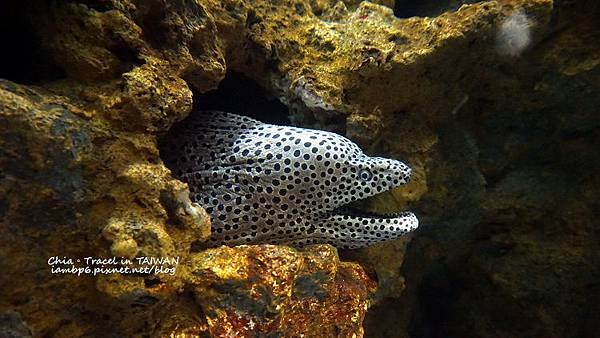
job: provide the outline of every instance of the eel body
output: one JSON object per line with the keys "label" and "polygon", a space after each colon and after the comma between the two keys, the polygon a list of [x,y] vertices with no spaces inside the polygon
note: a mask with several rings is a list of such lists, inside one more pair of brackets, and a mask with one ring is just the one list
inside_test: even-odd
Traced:
{"label": "eel body", "polygon": [[211,111],[200,113],[173,128],[165,145],[161,147],[166,164],[177,178],[189,184],[192,200],[203,206],[212,217],[212,235],[209,246],[266,243],[300,246],[315,243],[328,243],[340,248],[358,248],[398,237],[417,228],[419,222],[413,213],[406,211],[393,214],[373,214],[350,207],[354,202],[405,184],[410,179],[411,169],[405,164],[397,160],[366,156],[355,143],[340,135],[324,131],[267,124],[250,118],[228,113]]}

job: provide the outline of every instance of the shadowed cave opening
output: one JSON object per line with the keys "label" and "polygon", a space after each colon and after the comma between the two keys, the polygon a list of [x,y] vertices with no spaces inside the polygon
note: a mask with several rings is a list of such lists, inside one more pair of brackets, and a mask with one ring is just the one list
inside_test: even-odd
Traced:
{"label": "shadowed cave opening", "polygon": [[28,1],[9,0],[0,2],[0,39],[5,47],[0,56],[0,78],[23,84],[34,84],[59,79],[65,77],[64,71],[58,67],[43,49],[41,40],[34,28],[33,22],[35,13],[43,10],[45,4],[38,1]]}
{"label": "shadowed cave opening", "polygon": [[464,4],[471,4],[481,2],[481,0],[427,0],[423,1],[405,0],[396,0],[394,7],[394,15],[399,18],[408,18],[417,16],[420,17],[432,17],[437,16],[446,11],[454,11]]}
{"label": "shadowed cave opening", "polygon": [[287,107],[276,98],[271,95],[257,83],[253,80],[241,73],[235,72],[228,72],[225,77],[219,84],[217,89],[203,93],[194,93],[194,108],[192,114],[204,110],[217,110],[251,117],[265,123],[284,125],[290,125],[290,121],[288,117],[289,111]]}

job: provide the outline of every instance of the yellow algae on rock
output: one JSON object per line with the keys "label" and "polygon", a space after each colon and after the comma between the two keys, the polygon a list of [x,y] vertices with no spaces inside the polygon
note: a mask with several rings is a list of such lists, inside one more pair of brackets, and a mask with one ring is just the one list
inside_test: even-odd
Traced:
{"label": "yellow algae on rock", "polygon": [[[515,102],[507,111],[546,107],[542,100],[562,93],[555,85],[554,68],[578,81],[594,77],[598,56],[579,29],[558,30],[556,43],[546,32],[554,14],[552,0],[481,1],[435,17],[395,18],[391,1],[126,1],[39,2],[18,14],[32,26],[25,30],[14,29],[18,39],[38,40],[43,65],[21,64],[22,69],[58,69],[58,73],[41,71],[30,79],[12,78],[0,81],[0,256],[11,258],[0,261],[0,310],[26,332],[30,328],[35,336],[248,336],[255,332],[285,336],[363,336],[362,322],[371,298],[381,302],[404,295],[406,285],[413,300],[418,296],[422,273],[447,272],[439,266],[469,256],[471,267],[504,293],[527,295],[510,304],[515,313],[522,314],[533,299],[552,298],[527,289],[527,268],[515,268],[501,258],[514,246],[522,248],[514,261],[531,268],[531,257],[547,270],[586,266],[577,254],[586,254],[592,232],[585,230],[595,195],[586,190],[598,182],[582,177],[588,186],[575,189],[583,199],[556,217],[577,232],[574,250],[551,235],[541,246],[531,224],[524,222],[520,231],[531,231],[526,237],[505,228],[480,231],[491,239],[476,247],[478,231],[450,233],[448,247],[436,245],[438,239],[426,238],[416,244],[409,260],[414,279],[405,279],[401,269],[410,237],[344,256],[360,261],[379,280],[379,290],[358,264],[340,262],[335,249],[319,245],[303,251],[272,245],[203,249],[203,241],[210,236],[210,218],[200,206],[190,201],[188,186],[174,179],[162,163],[155,140],[200,103],[193,95],[214,89],[230,70],[245,74],[289,107],[293,123],[343,132],[370,152],[404,159],[413,167],[413,183],[371,201],[370,208],[391,212],[424,198],[424,217],[467,220],[479,211],[494,222],[536,221],[544,217],[543,196],[553,195],[554,190],[540,190],[537,198],[516,198],[515,182],[537,182],[540,170],[522,171],[502,177],[512,160],[527,156],[512,150],[518,135],[506,142],[464,132],[454,124],[464,112],[472,115],[476,127],[503,115],[492,105],[478,112],[469,103],[489,102],[491,96]],[[176,273],[90,276],[52,275],[46,260],[51,256],[139,257],[143,255],[180,257]],[[507,69],[519,61],[505,59],[494,50],[497,29],[516,10],[531,16],[531,42],[551,46],[537,51],[543,70],[533,85],[536,96],[520,87],[516,79],[528,76],[529,64],[520,64],[520,73],[507,75]],[[570,127],[571,119],[550,114],[571,139],[557,147],[564,153],[594,159],[585,142],[589,129]],[[399,307],[384,314],[393,334],[406,335],[406,326],[400,322],[413,314],[414,307]],[[592,284],[589,279],[570,281],[570,273],[556,286]],[[445,257],[463,246],[478,254]],[[539,317],[547,328],[558,324],[540,310]],[[478,309],[465,293],[462,310]],[[497,159],[486,147],[512,155]],[[481,186],[496,185],[484,199]],[[458,208],[472,202],[483,210]],[[580,119],[593,121],[592,109]],[[543,265],[547,248],[551,264]],[[491,270],[490,261],[503,264]],[[432,272],[426,265],[437,259]],[[494,295],[480,286],[485,295]]]}
{"label": "yellow algae on rock", "polygon": [[[185,185],[172,179],[168,171],[161,164],[153,140],[146,135],[113,131],[99,116],[82,113],[85,103],[76,98],[69,98],[38,87],[27,87],[3,80],[0,84],[0,142],[4,151],[0,159],[3,170],[2,201],[2,253],[12,257],[19,257],[22,263],[3,266],[8,276],[23,276],[20,282],[3,280],[1,293],[6,294],[7,288],[13,288],[12,296],[2,298],[4,302],[17,302],[24,296],[37,300],[19,307],[36,332],[52,329],[52,322],[47,319],[63,306],[79,305],[102,314],[103,305],[113,299],[123,303],[113,303],[113,309],[171,294],[182,286],[178,275],[162,277],[156,281],[151,278],[132,275],[75,276],[51,274],[51,268],[46,261],[53,256],[82,260],[86,257],[101,257],[122,256],[132,258],[137,255],[160,256],[186,256],[193,242],[202,240],[210,234],[208,216],[190,202]],[[32,275],[24,270],[36,265],[43,279],[32,288]],[[52,296],[56,285],[74,291],[70,294]],[[91,319],[81,329],[94,327]],[[159,289],[149,287],[156,284],[165,286]]]}
{"label": "yellow algae on rock", "polygon": [[305,336],[310,337],[341,336],[346,337],[362,335],[362,321],[369,303],[368,296],[374,289],[375,285],[357,264],[340,262],[334,249],[325,245],[311,246],[302,251],[280,246],[241,246],[234,248],[220,247],[192,255],[190,271],[195,298],[208,318],[208,331],[214,336],[229,336],[244,337],[259,334],[279,334],[283,336]]}

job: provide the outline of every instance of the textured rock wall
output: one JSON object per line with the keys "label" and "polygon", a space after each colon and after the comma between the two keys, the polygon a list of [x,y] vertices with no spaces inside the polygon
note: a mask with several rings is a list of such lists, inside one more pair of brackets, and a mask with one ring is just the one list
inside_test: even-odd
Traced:
{"label": "textured rock wall", "polygon": [[[396,19],[390,1],[195,1],[110,1],[2,3],[2,34],[15,43],[0,65],[0,196],[0,310],[4,331],[41,336],[222,335],[249,336],[256,331],[272,335],[345,336],[360,335],[367,306],[377,303],[367,315],[366,336],[590,336],[597,327],[598,281],[598,178],[598,60],[597,5],[590,1],[553,3],[548,0],[479,2],[438,16]],[[155,140],[200,103],[193,94],[216,88],[229,70],[245,74],[289,107],[293,123],[343,132],[371,153],[404,159],[415,169],[412,184],[370,201],[366,207],[387,211],[409,206],[418,212],[423,225],[408,247],[409,237],[361,251],[341,253],[343,258],[360,261],[371,277],[357,264],[340,262],[335,251],[323,245],[301,251],[271,246],[201,249],[209,230],[207,214],[188,199],[186,186],[172,178],[160,159]],[[182,260],[176,275],[118,275],[79,277],[50,275],[46,260],[51,256],[180,256]],[[518,43],[519,35],[499,42],[498,31],[518,12],[526,18],[530,47],[513,55],[501,52]]]}
{"label": "textured rock wall", "polygon": [[[597,318],[600,274],[598,258],[598,197],[600,193],[596,171],[599,164],[599,96],[600,75],[597,46],[600,38],[597,27],[600,9],[594,2],[555,2],[551,12],[549,29],[518,57],[497,57],[495,64],[483,65],[482,58],[455,72],[469,78],[472,85],[452,85],[469,99],[449,119],[435,127],[437,141],[427,166],[428,191],[417,204],[424,224],[410,244],[402,272],[407,286],[400,298],[384,300],[370,311],[366,326],[367,335],[377,337],[400,336],[398,327],[403,326],[412,336],[435,337],[520,337],[594,337],[598,330]],[[482,48],[476,44],[463,53],[469,54]],[[526,11],[529,20],[540,20]]]}

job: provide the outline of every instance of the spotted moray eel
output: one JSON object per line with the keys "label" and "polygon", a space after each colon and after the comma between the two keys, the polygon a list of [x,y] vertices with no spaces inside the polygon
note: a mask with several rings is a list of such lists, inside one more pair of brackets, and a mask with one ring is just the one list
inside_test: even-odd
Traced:
{"label": "spotted moray eel", "polygon": [[396,238],[417,228],[418,221],[414,214],[406,211],[393,214],[374,214],[352,208],[353,202],[394,188],[407,183],[411,175],[411,169],[401,161],[365,155],[357,145],[345,137],[329,132],[295,127],[266,124],[250,118],[228,113],[211,111],[201,112],[172,128],[161,148],[166,165],[171,168],[175,177],[189,184],[192,200],[203,206],[212,218],[212,234],[208,246],[266,243],[300,246],[315,243],[328,243],[340,248],[357,248]]}

